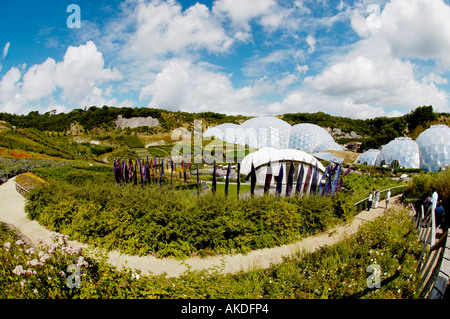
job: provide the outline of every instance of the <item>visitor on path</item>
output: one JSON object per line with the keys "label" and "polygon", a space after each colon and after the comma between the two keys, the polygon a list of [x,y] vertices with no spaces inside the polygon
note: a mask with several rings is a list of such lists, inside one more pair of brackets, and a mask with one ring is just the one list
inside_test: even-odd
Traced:
{"label": "visitor on path", "polygon": [[391,193],[390,189],[389,189],[386,195],[385,199],[386,203],[386,207],[384,208],[388,209],[388,205],[390,200],[391,194]]}
{"label": "visitor on path", "polygon": [[379,202],[380,198],[380,192],[378,189],[375,193],[375,203],[374,208],[377,209],[378,207]]}
{"label": "visitor on path", "polygon": [[443,228],[443,223],[445,216],[445,212],[442,204],[442,200],[440,200],[437,204],[435,211],[436,224],[436,228],[440,228],[439,227]]}
{"label": "visitor on path", "polygon": [[371,192],[369,193],[368,202],[368,208],[367,210],[369,211],[372,205],[373,197],[373,193]]}
{"label": "visitor on path", "polygon": [[430,201],[430,205],[428,207],[427,214],[431,211],[436,209],[438,200],[438,195],[436,187],[434,187],[432,188],[433,192]]}

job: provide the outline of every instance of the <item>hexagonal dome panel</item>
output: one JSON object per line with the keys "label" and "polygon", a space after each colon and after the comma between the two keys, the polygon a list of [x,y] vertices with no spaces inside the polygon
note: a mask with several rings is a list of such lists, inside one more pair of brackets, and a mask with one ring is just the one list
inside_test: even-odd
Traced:
{"label": "hexagonal dome panel", "polygon": [[290,136],[289,144],[289,148],[295,149],[299,149],[309,153],[314,153],[323,151],[328,150],[343,150],[343,148],[335,142],[332,136],[323,128],[317,125],[307,123],[295,124],[297,125],[292,126]]}
{"label": "hexagonal dome panel", "polygon": [[399,162],[400,167],[411,168],[420,168],[420,157],[419,150],[418,146],[416,142],[410,138],[406,137],[400,137],[393,140],[384,146],[381,150],[376,160],[375,165],[380,166],[383,162],[389,166],[395,159]]}
{"label": "hexagonal dome panel", "polygon": [[376,161],[377,158],[380,152],[380,151],[375,149],[371,149],[363,153],[356,159],[355,163],[358,164],[375,165]]}
{"label": "hexagonal dome panel", "polygon": [[421,168],[426,171],[437,172],[441,167],[450,165],[450,128],[446,125],[433,125],[428,129],[421,133],[416,140],[419,148]]}

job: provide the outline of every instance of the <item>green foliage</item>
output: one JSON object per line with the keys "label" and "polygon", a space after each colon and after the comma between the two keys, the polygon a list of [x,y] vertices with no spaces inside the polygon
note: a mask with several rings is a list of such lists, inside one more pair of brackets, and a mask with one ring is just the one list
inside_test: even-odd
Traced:
{"label": "green foliage", "polygon": [[[107,264],[105,256],[95,256],[88,251],[68,249],[65,244],[65,236],[54,234],[59,243],[33,250],[27,245],[19,241],[17,235],[0,224],[0,280],[3,284],[0,294],[0,298],[24,298],[28,299],[41,298],[88,298],[97,299],[118,298],[122,299],[131,298],[218,299],[339,299],[350,298],[373,299],[412,299],[417,298],[415,291],[420,279],[416,271],[418,259],[422,246],[417,239],[417,233],[406,209],[390,209],[387,213],[371,222],[364,223],[357,233],[332,246],[325,246],[312,253],[298,252],[284,259],[282,263],[263,269],[252,269],[245,272],[241,271],[234,274],[223,274],[221,266],[201,271],[187,271],[179,277],[172,278],[165,275],[142,274],[127,268],[120,270]],[[67,265],[81,263],[81,287],[77,289],[69,289],[66,285],[67,275]],[[368,274],[365,269],[372,264],[380,265],[381,288],[377,289],[368,289],[367,284]],[[25,265],[46,253],[44,262],[31,266]],[[19,264],[31,272],[17,275],[13,272]]]}
{"label": "green foliage", "polygon": [[55,140],[49,137],[45,137],[42,133],[34,129],[19,129],[17,130],[9,130],[4,132],[0,132],[0,146],[12,149],[20,149],[26,151],[30,151],[47,155],[69,159],[73,159],[73,153],[68,149],[66,144],[56,143]]}
{"label": "green foliage", "polygon": [[354,203],[368,196],[369,192],[371,192],[375,189],[383,190],[388,188],[397,186],[404,185],[404,183],[394,180],[380,176],[373,177],[372,175],[364,175],[352,172],[346,176],[343,180],[342,188],[347,191],[353,196],[349,201]]}
{"label": "green foliage", "polygon": [[421,199],[417,203],[418,205],[422,204],[423,200],[432,195],[433,191],[433,187],[435,187],[439,197],[439,200],[442,200],[443,205],[445,212],[450,211],[450,170],[446,170],[441,172],[435,173],[422,173],[415,176],[410,182],[407,191],[405,192],[406,198]]}
{"label": "green foliage", "polygon": [[113,177],[113,172],[109,166],[101,165],[94,165],[90,166],[86,164],[85,165],[80,164],[73,166],[47,167],[34,169],[33,172],[40,177],[47,180],[54,181],[64,182],[76,185],[83,185],[88,182],[97,183],[109,183]]}
{"label": "green foliage", "polygon": [[426,124],[427,122],[431,122],[437,120],[437,114],[433,112],[433,107],[431,106],[422,106],[424,107],[419,107],[412,111],[406,115],[406,118],[408,122],[408,127],[409,131],[413,131],[419,126]]}
{"label": "green foliage", "polygon": [[[158,186],[136,187],[130,185],[118,187],[112,184],[113,177],[111,171],[105,172],[101,166],[97,168],[74,169],[69,167],[37,169],[35,173],[39,176],[50,181],[49,185],[30,191],[26,211],[32,219],[36,219],[54,231],[62,232],[82,241],[122,250],[124,253],[142,255],[152,253],[162,256],[184,257],[193,254],[209,254],[235,252],[246,252],[252,249],[270,247],[291,242],[322,230],[346,216],[342,211],[342,204],[333,203],[331,198],[311,196],[286,198],[277,199],[273,196],[258,197],[238,200],[235,196],[225,197],[222,193],[202,195],[198,198],[189,191],[176,190],[165,185],[161,190]],[[340,209],[335,215],[333,212],[335,207]]]}
{"label": "green foliage", "polygon": [[145,146],[138,136],[134,135],[122,135],[116,138],[118,140],[124,141],[127,146],[131,149],[138,148],[144,148]]}
{"label": "green foliage", "polygon": [[112,150],[114,149],[110,146],[104,145],[97,145],[93,147],[90,147],[91,153],[97,156],[107,153],[114,151]]}

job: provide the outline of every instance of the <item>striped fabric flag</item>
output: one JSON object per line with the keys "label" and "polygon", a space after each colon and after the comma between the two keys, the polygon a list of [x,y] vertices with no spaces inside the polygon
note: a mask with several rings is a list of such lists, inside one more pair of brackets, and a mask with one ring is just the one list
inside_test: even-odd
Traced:
{"label": "striped fabric flag", "polygon": [[325,186],[323,193],[323,195],[327,196],[331,193],[332,185],[332,178],[334,175],[337,169],[337,164],[333,169],[328,172],[328,177],[326,181]]}
{"label": "striped fabric flag", "polygon": [[340,188],[341,189],[343,181],[343,178],[350,173],[353,169],[353,167],[352,167],[346,171],[341,177],[337,186],[336,191],[337,192],[339,192]]}
{"label": "striped fabric flag", "polygon": [[228,192],[229,184],[231,169],[231,164],[228,164],[227,173],[226,173],[225,190],[225,196],[228,196]]}
{"label": "striped fabric flag", "polygon": [[143,182],[142,167],[140,157],[138,156],[137,162],[138,166],[137,164],[137,168],[139,171],[139,173],[141,181],[141,186],[143,186]]}
{"label": "striped fabric flag", "polygon": [[324,187],[324,183],[329,171],[331,166],[331,162],[330,161],[326,168],[325,172],[324,172],[320,181],[317,193],[318,196],[322,195],[322,192]]}
{"label": "striped fabric flag", "polygon": [[266,194],[268,193],[270,189],[270,185],[272,178],[272,173],[271,162],[269,161],[266,172],[265,182],[264,189],[264,194]]}
{"label": "striped fabric flag", "polygon": [[310,192],[310,194],[316,194],[317,187],[319,174],[318,171],[318,163],[317,161],[314,170],[314,172],[312,178]]}
{"label": "striped fabric flag", "polygon": [[336,189],[340,175],[341,170],[341,166],[342,165],[338,164],[337,169],[332,182],[331,193],[332,194],[334,194],[336,191]]}
{"label": "striped fabric flag", "polygon": [[310,185],[311,177],[313,168],[312,164],[312,160],[311,163],[309,165],[308,170],[306,176],[304,188],[303,192],[306,194],[307,194],[309,185]]}
{"label": "striped fabric flag", "polygon": [[121,167],[122,176],[121,177],[124,182],[126,181],[126,161],[124,160],[122,160]]}
{"label": "striped fabric flag", "polygon": [[290,197],[292,193],[293,183],[295,171],[294,161],[292,159],[291,161],[288,174],[287,177],[286,193],[286,197]]}
{"label": "striped fabric flag", "polygon": [[296,189],[296,193],[297,195],[301,194],[302,185],[303,181],[304,173],[304,167],[302,162],[299,174],[297,180]]}
{"label": "striped fabric flag", "polygon": [[134,186],[137,186],[137,162],[135,162],[133,174],[133,180]]}
{"label": "striped fabric flag", "polygon": [[276,189],[277,197],[279,197],[281,193],[282,188],[283,174],[283,166],[281,162],[279,173],[277,177],[275,178],[276,180]]}
{"label": "striped fabric flag", "polygon": [[200,194],[199,190],[200,184],[199,173],[199,169],[198,165],[199,166],[197,163],[197,196],[199,196],[199,192]]}
{"label": "striped fabric flag", "polygon": [[237,197],[239,200],[240,190],[240,162],[238,162],[237,167]]}
{"label": "striped fabric flag", "polygon": [[114,178],[116,185],[120,184],[118,182],[117,165],[116,160],[114,157],[113,162],[113,166]]}
{"label": "striped fabric flag", "polygon": [[172,158],[170,160],[171,174],[170,176],[171,184],[172,186],[173,177],[174,167],[174,163]]}
{"label": "striped fabric flag", "polygon": [[250,175],[251,187],[251,194],[253,197],[254,193],[257,179],[256,172],[253,162],[252,162]]}
{"label": "striped fabric flag", "polygon": [[146,172],[147,184],[150,184],[150,174],[149,159],[147,155],[146,162]]}
{"label": "striped fabric flag", "polygon": [[216,194],[217,181],[216,174],[217,168],[216,161],[214,161],[213,175],[212,184],[212,190],[213,194]]}

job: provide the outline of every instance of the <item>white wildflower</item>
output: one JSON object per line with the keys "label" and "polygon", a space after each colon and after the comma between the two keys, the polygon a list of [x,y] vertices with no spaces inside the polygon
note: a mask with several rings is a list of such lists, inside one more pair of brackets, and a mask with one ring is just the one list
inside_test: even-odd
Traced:
{"label": "white wildflower", "polygon": [[19,276],[20,275],[26,273],[26,272],[21,265],[19,265],[15,267],[13,271],[13,273]]}
{"label": "white wildflower", "polygon": [[27,264],[31,265],[33,268],[33,266],[37,266],[39,263],[40,262],[36,259],[34,259],[32,260],[27,262]]}

